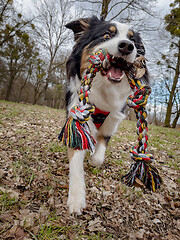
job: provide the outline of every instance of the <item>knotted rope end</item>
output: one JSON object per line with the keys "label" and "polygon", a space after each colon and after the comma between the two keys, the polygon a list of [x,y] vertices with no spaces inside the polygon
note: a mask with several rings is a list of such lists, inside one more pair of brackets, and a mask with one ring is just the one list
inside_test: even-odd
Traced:
{"label": "knotted rope end", "polygon": [[121,178],[122,182],[126,184],[126,185],[130,187],[137,186],[142,188],[146,188],[154,192],[158,189],[159,189],[162,182],[162,178],[160,176],[158,171],[150,162],[144,161],[136,161],[136,162],[132,164],[129,171],[126,175]]}
{"label": "knotted rope end", "polygon": [[95,147],[96,142],[94,138],[91,136],[88,125],[85,121],[85,123],[81,123],[73,118],[74,117],[69,117],[66,122],[58,138],[64,145],[74,149],[77,150],[89,150],[93,152]]}

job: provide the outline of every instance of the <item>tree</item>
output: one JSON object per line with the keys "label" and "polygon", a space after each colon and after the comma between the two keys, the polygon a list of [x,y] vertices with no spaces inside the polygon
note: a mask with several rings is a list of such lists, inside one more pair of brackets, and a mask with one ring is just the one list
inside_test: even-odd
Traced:
{"label": "tree", "polygon": [[[37,53],[34,48],[34,43],[30,40],[29,35],[25,32],[21,31],[21,34],[19,34],[9,39],[6,43],[5,42],[3,47],[0,51],[1,58],[5,64],[5,68],[1,70],[1,74],[2,73],[6,81],[6,92],[4,98],[5,100],[9,100],[9,99],[14,82],[19,76],[25,72],[26,72],[28,63],[32,61],[33,57],[37,55]],[[4,75],[3,73],[4,70]]]}
{"label": "tree", "polygon": [[9,100],[11,93],[14,84],[18,79],[21,80],[21,84],[19,94],[16,87],[16,94],[19,102],[21,95],[22,91],[26,84],[28,79],[30,62],[32,61],[33,57],[37,54],[37,50],[35,48],[34,44],[29,35],[30,29],[34,29],[34,25],[31,22],[31,20],[25,20],[21,13],[17,12],[14,6],[14,0],[2,0],[0,4],[0,73],[1,77],[0,79],[1,89],[3,89],[3,99]]}
{"label": "tree", "polygon": [[19,103],[21,100],[21,96],[24,89],[28,82],[30,82],[31,79],[33,75],[33,73],[36,68],[38,60],[39,54],[38,50],[37,48],[35,52],[35,50],[33,51],[32,52],[31,57],[30,55],[29,61],[26,62],[25,71],[22,72],[21,77],[19,77],[18,81],[20,85],[19,92],[17,100]]}
{"label": "tree", "polygon": [[69,16],[70,1],[66,0],[42,0],[38,1],[34,1],[36,9],[36,16],[34,21],[35,27],[35,38],[39,41],[39,46],[42,52],[42,57],[46,63],[47,68],[46,69],[46,77],[44,83],[43,89],[41,89],[41,93],[43,98],[45,98],[46,92],[49,86],[53,84],[54,80],[53,81],[54,72],[64,64],[64,57],[63,57],[65,50],[64,46],[66,45],[68,40],[68,36],[66,30],[65,25]]}
{"label": "tree", "polygon": [[22,18],[22,14],[17,12],[14,7],[13,2],[13,0],[2,0],[2,1],[0,4],[0,47],[2,48],[4,44],[13,38],[13,37],[17,35],[21,35],[24,30],[25,27],[30,26],[34,29],[34,25],[30,22],[32,22],[32,20],[25,20]]}
{"label": "tree", "polygon": [[8,13],[9,11],[12,7],[13,0],[2,0],[0,3],[0,20],[1,26],[5,20],[9,15]]}
{"label": "tree", "polygon": [[170,14],[166,15],[165,18],[166,30],[170,32],[172,39],[171,45],[170,46],[170,50],[175,49],[174,57],[173,60],[170,60],[167,55],[163,55],[164,60],[167,64],[167,68],[172,70],[174,73],[173,82],[171,86],[167,84],[166,85],[167,90],[168,88],[169,94],[169,98],[167,103],[167,107],[165,120],[164,125],[166,127],[170,127],[171,125],[171,117],[173,113],[173,108],[175,104],[176,106],[175,113],[176,115],[173,122],[172,127],[174,127],[175,128],[179,118],[180,114],[180,101],[179,90],[178,81],[180,78],[180,0],[175,0],[174,3],[170,4],[172,8]]}
{"label": "tree", "polygon": [[34,62],[34,69],[33,74],[31,80],[33,84],[34,90],[34,94],[33,105],[36,104],[42,93],[44,85],[46,73],[45,68],[45,64],[42,59],[38,58],[36,62]]}
{"label": "tree", "polygon": [[[31,91],[34,90],[34,99],[31,98],[32,103],[44,103],[43,99],[46,99],[46,90],[52,96],[53,88],[56,95],[60,96],[60,87],[57,88],[52,86],[57,84],[63,88],[64,82],[62,82],[62,78],[58,75],[61,68],[65,71],[64,61],[67,51],[64,46],[67,44],[68,36],[65,30],[66,19],[69,17],[69,0],[60,0],[56,1],[44,0],[38,1],[34,0],[37,12],[32,16],[31,20],[25,20],[24,16],[18,13],[12,0],[2,0],[0,4],[0,84],[1,98],[8,100],[18,101],[18,102],[27,98],[23,92],[25,89],[28,94],[26,86],[31,86]],[[57,105],[52,97],[51,101],[51,105]],[[36,26],[32,25],[32,19]],[[32,40],[34,38],[34,43]]]}
{"label": "tree", "polygon": [[[98,1],[90,0],[77,0],[79,1],[75,1],[75,3],[77,2],[81,3],[82,7],[85,11],[91,11],[91,13],[95,14],[100,17],[102,17],[105,19],[112,20],[116,19],[120,16],[122,21],[127,21],[129,22],[136,19],[140,14],[136,13],[139,12],[151,15],[153,14],[152,7],[153,9],[153,4],[157,1],[155,0],[150,1],[146,0],[143,1],[139,0],[125,0],[127,1],[119,0],[96,0]],[[89,6],[87,7],[84,6]]]}

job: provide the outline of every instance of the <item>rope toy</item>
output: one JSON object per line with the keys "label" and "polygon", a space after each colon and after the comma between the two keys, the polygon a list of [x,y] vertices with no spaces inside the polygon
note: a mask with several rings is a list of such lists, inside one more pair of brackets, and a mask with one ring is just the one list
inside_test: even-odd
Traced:
{"label": "rope toy", "polygon": [[90,64],[86,71],[81,80],[81,85],[79,95],[79,105],[74,107],[70,111],[70,116],[67,120],[59,136],[59,140],[67,146],[74,149],[79,150],[83,150],[88,149],[94,151],[96,141],[91,135],[87,122],[90,118],[90,116],[95,110],[95,106],[89,103],[88,102],[88,98],[92,82],[98,71],[100,71],[101,67],[107,67],[110,63],[110,56],[105,49],[90,54],[89,59]]}
{"label": "rope toy", "polygon": [[[159,188],[162,181],[157,169],[151,165],[154,159],[152,155],[147,153],[146,149],[148,145],[148,137],[147,133],[148,131],[146,118],[147,116],[145,109],[148,97],[151,92],[151,88],[146,85],[141,85],[139,78],[144,68],[144,62],[143,64],[144,57],[137,58],[134,63],[124,69],[129,82],[130,86],[134,93],[128,97],[127,104],[134,109],[137,119],[137,124],[138,144],[130,150],[132,160],[136,161],[131,166],[130,171],[126,175],[122,177],[122,180],[126,185],[131,186],[135,185],[138,179],[142,186],[154,191]],[[95,110],[95,106],[89,103],[88,99],[93,79],[98,71],[99,71],[103,68],[107,68],[114,61],[104,48],[90,54],[89,59],[90,64],[82,78],[79,96],[79,104],[70,110],[70,116],[67,120],[59,136],[59,140],[68,147],[78,150],[90,149],[93,153],[95,147],[96,141],[91,135],[87,122],[90,118],[91,114],[93,114]]]}
{"label": "rope toy", "polygon": [[157,169],[153,166],[151,164],[154,160],[153,156],[146,151],[148,144],[148,131],[146,118],[147,114],[145,107],[147,103],[147,99],[151,92],[150,86],[146,85],[141,85],[140,79],[137,79],[137,74],[140,69],[145,69],[145,64],[143,61],[146,59],[142,56],[136,59],[133,65],[126,74],[127,77],[130,84],[130,86],[134,93],[128,97],[127,102],[128,106],[134,109],[136,114],[137,122],[137,126],[138,144],[130,150],[131,158],[134,162],[131,166],[129,171],[126,175],[122,177],[122,181],[127,185],[131,187],[136,184],[141,186],[141,187],[145,188],[145,187],[154,192],[155,190],[159,188],[162,181]]}

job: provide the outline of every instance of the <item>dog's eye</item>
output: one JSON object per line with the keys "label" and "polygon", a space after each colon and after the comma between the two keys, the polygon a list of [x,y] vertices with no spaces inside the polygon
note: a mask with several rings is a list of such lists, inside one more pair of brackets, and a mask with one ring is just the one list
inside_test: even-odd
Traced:
{"label": "dog's eye", "polygon": [[105,33],[103,37],[106,39],[112,38],[111,37],[111,35],[109,33]]}
{"label": "dog's eye", "polygon": [[135,40],[134,36],[131,36],[130,39],[131,41],[135,42]]}

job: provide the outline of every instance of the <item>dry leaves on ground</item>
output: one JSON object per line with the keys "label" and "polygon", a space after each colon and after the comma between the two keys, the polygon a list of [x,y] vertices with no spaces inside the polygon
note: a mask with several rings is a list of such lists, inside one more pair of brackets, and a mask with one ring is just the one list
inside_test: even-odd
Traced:
{"label": "dry leaves on ground", "polygon": [[106,152],[106,158],[104,164],[98,168],[91,167],[86,159],[85,163],[87,196],[87,206],[82,215],[78,217],[69,215],[66,203],[68,191],[68,177],[69,171],[66,150],[58,141],[57,137],[65,119],[64,111],[37,106],[0,102],[0,112],[1,116],[0,125],[0,229],[1,239],[108,239],[127,239],[132,240],[139,239],[176,240],[180,239],[180,217],[179,168],[180,144],[179,140],[180,134],[179,130],[167,129],[150,126],[150,150],[155,156],[156,160],[155,164],[160,171],[164,182],[162,188],[155,193],[151,193],[137,188],[129,188],[122,184],[120,180],[123,174],[128,170],[130,162],[129,151],[136,141],[135,123],[124,121],[115,137],[113,137]]}

